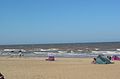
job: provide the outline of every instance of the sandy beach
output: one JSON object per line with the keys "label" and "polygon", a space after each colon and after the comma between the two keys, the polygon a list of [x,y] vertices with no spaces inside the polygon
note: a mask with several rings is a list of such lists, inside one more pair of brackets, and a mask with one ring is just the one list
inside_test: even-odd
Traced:
{"label": "sandy beach", "polygon": [[120,63],[119,61],[115,61],[115,64],[103,65],[95,64],[91,64],[92,59],[90,58],[56,58],[56,61],[45,61],[45,58],[14,58],[4,57],[0,57],[0,72],[2,72],[5,77],[5,79],[115,79],[115,78],[119,79],[120,77],[119,72],[120,74]]}

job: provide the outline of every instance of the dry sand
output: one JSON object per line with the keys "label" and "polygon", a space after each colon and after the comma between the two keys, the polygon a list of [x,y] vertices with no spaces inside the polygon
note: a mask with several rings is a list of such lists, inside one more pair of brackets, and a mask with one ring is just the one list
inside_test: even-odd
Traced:
{"label": "dry sand", "polygon": [[10,58],[0,57],[0,72],[4,73],[5,79],[117,79],[115,78],[120,79],[120,62],[118,61],[114,62],[116,63],[114,64],[105,65],[91,64],[92,59],[88,58],[57,58],[57,60],[55,61],[49,62],[51,61],[45,61],[45,58]]}

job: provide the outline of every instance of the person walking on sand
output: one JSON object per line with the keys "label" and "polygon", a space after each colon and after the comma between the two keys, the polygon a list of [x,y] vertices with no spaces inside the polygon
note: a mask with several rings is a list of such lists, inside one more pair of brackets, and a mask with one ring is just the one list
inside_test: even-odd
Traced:
{"label": "person walking on sand", "polygon": [[1,72],[0,74],[0,79],[5,79],[3,75],[2,74]]}

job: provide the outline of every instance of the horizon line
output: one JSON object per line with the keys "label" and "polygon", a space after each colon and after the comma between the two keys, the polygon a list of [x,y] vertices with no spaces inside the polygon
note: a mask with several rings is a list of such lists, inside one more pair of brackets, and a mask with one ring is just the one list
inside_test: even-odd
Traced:
{"label": "horizon line", "polygon": [[102,42],[98,41],[97,42],[70,42],[58,43],[28,43],[24,44],[26,43],[21,44],[23,43],[19,44],[21,43],[15,44],[0,44],[0,46],[4,46],[9,45],[9,46],[16,45],[45,45],[58,44],[78,44],[76,43],[80,44],[81,43],[81,44],[90,43],[116,43],[120,42],[120,41],[100,41]]}

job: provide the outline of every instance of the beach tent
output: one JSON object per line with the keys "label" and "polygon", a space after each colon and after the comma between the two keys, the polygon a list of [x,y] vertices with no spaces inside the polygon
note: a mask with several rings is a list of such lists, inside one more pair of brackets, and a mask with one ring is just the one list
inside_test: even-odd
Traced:
{"label": "beach tent", "polygon": [[46,58],[46,61],[55,61],[55,57],[53,56],[49,56],[47,60]]}
{"label": "beach tent", "polygon": [[120,62],[120,58],[116,55],[114,55],[113,57],[112,55],[112,60],[119,60]]}
{"label": "beach tent", "polygon": [[102,55],[98,55],[98,57],[96,59],[96,64],[111,64],[111,62],[106,56]]}
{"label": "beach tent", "polygon": [[53,53],[48,53],[48,59],[45,60],[47,61],[55,61],[55,57]]}

